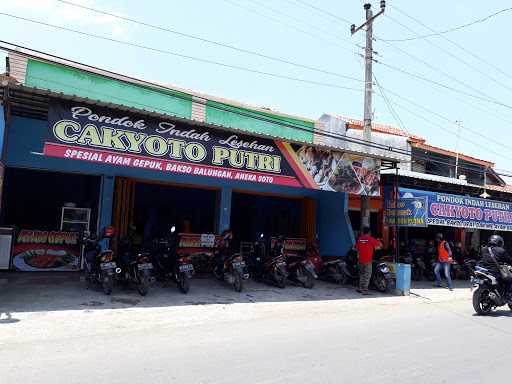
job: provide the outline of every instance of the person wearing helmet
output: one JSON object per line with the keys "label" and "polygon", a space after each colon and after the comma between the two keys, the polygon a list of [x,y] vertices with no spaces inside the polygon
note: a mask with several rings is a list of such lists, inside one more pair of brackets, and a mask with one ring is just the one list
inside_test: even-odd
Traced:
{"label": "person wearing helmet", "polygon": [[[500,270],[499,272],[497,263],[500,264],[505,264],[512,265],[512,258],[504,248],[504,241],[502,237],[498,235],[491,235],[488,240],[487,246],[482,248],[482,256],[481,260],[479,264],[481,267],[485,268],[497,278],[501,283],[506,283],[502,281]],[[510,282],[506,282],[509,295],[512,293],[512,287]]]}
{"label": "person wearing helmet", "polygon": [[436,236],[437,250],[437,257],[438,259],[434,271],[436,279],[435,287],[441,287],[441,279],[440,275],[441,269],[443,269],[447,281],[448,289],[453,290],[451,277],[450,273],[452,258],[452,252],[450,247],[447,241],[445,241],[442,234],[438,233]]}

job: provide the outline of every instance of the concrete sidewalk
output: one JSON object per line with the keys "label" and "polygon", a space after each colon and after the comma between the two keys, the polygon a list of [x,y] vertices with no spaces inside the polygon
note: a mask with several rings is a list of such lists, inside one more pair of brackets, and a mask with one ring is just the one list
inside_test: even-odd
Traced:
{"label": "concrete sidewalk", "polygon": [[362,296],[356,292],[354,286],[341,286],[321,281],[316,281],[315,287],[310,290],[291,284],[282,289],[250,280],[246,281],[243,292],[237,293],[229,286],[212,278],[196,278],[191,280],[191,290],[187,295],[181,294],[173,283],[165,284],[155,281],[146,297],[140,296],[134,288],[116,284],[112,296],[106,296],[98,289],[87,290],[81,274],[71,273],[40,273],[36,274],[16,273],[1,273],[0,278],[0,310],[13,313],[68,310],[101,309],[118,309],[134,307],[144,308],[161,307],[176,307],[194,305],[204,305],[244,303],[298,302],[313,301],[374,302],[385,303],[389,302],[404,303],[420,299],[431,301],[443,301],[470,299],[470,281],[455,281],[455,291],[432,287],[432,282],[413,282],[410,297],[393,296],[372,291],[370,296]]}

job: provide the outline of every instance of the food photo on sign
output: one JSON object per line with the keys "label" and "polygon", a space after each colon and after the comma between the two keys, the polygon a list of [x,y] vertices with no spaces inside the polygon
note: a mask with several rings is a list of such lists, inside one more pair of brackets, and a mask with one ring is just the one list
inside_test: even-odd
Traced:
{"label": "food photo on sign", "polygon": [[78,271],[80,267],[81,253],[80,232],[24,230],[20,230],[17,235],[13,249],[12,266],[15,270],[22,271]]}
{"label": "food photo on sign", "polygon": [[297,155],[303,166],[320,189],[339,192],[345,192],[353,194],[375,196],[379,196],[379,166],[376,160],[346,153],[318,148],[310,146],[301,146],[297,151]]}

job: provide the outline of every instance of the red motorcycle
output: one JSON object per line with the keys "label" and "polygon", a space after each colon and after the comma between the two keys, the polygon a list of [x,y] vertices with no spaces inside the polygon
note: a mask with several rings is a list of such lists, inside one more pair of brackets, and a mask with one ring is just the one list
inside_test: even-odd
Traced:
{"label": "red motorcycle", "polygon": [[333,282],[337,284],[347,284],[347,277],[345,273],[343,273],[342,266],[342,260],[340,256],[321,256],[319,250],[318,244],[315,240],[307,249],[307,257],[313,266],[319,279],[326,281]]}

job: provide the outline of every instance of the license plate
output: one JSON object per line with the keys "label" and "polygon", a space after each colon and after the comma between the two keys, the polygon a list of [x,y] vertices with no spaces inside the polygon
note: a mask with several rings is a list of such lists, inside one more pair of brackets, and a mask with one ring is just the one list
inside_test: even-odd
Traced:
{"label": "license plate", "polygon": [[101,263],[100,265],[101,270],[112,269],[116,268],[116,263],[114,262],[109,262],[105,263]]}
{"label": "license plate", "polygon": [[186,272],[193,271],[194,269],[193,265],[191,264],[184,264],[179,266],[179,271],[182,272]]}
{"label": "license plate", "polygon": [[245,262],[243,261],[236,261],[238,262],[233,262],[232,266],[236,268],[241,267],[245,267]]}
{"label": "license plate", "polygon": [[138,270],[148,270],[153,268],[153,267],[152,263],[141,263],[143,264],[138,264]]}

